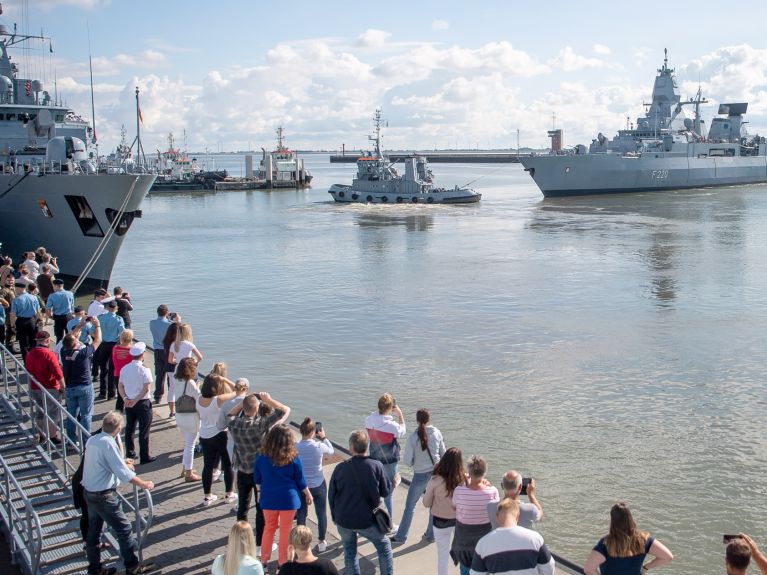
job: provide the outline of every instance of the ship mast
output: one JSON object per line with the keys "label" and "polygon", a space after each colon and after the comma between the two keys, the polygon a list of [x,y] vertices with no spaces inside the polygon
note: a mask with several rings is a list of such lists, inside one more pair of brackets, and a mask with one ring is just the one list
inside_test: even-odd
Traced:
{"label": "ship mast", "polygon": [[380,136],[382,122],[381,115],[381,109],[377,107],[374,118],[375,130],[375,136],[371,135],[368,136],[369,141],[375,142],[375,149],[376,157],[381,158],[381,149],[380,145],[381,135]]}

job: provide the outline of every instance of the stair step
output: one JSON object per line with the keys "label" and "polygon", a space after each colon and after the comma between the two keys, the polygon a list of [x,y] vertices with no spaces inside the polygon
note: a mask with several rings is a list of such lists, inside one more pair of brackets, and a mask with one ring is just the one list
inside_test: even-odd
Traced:
{"label": "stair step", "polygon": [[71,542],[67,545],[51,549],[46,545],[40,557],[40,565],[49,565],[65,563],[68,565],[78,559],[82,560],[85,556],[85,552],[82,541]]}
{"label": "stair step", "polygon": [[[49,565],[41,566],[38,570],[38,575],[77,575],[86,574],[88,565],[87,560],[83,559],[82,561],[78,561],[65,565]],[[109,566],[115,562],[117,558],[116,555],[110,553],[108,556],[106,552],[102,552],[101,562],[104,567]]]}

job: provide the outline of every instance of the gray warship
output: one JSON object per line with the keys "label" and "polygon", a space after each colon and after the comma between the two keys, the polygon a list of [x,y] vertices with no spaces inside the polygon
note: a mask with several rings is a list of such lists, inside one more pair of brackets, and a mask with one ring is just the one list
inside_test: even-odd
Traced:
{"label": "gray warship", "polygon": [[707,132],[700,111],[701,104],[708,103],[699,89],[695,97],[682,101],[673,69],[668,67],[668,56],[666,50],[662,68],[657,70],[651,102],[644,116],[637,118],[636,125],[621,131],[610,141],[601,132],[587,149],[583,144],[571,150],[557,152],[553,144],[551,154],[523,157],[519,160],[546,197],[623,193],[749,184],[767,181],[767,145],[764,137],[747,135],[743,116],[747,110],[747,103],[722,103]]}
{"label": "gray warship", "polygon": [[25,48],[32,43],[32,51],[38,50],[39,42],[50,43],[47,37],[24,35],[0,22],[0,251],[17,259],[21,253],[42,246],[58,258],[61,273],[56,274],[83,289],[107,286],[112,269],[125,235],[141,213],[140,206],[155,179],[154,174],[100,173],[95,156],[90,150],[95,134],[91,125],[62,102],[57,94],[52,96],[40,80],[22,77],[16,61],[8,54],[11,48],[26,56]]}
{"label": "gray warship", "polygon": [[450,189],[434,187],[432,173],[424,156],[408,157],[404,159],[405,175],[399,175],[393,165],[381,151],[381,110],[377,109],[374,117],[375,134],[368,137],[375,145],[374,152],[357,158],[357,173],[352,184],[334,184],[329,188],[329,192],[336,202],[379,203],[424,203],[428,204],[443,203],[475,203],[481,199],[481,195],[472,189],[456,187]]}

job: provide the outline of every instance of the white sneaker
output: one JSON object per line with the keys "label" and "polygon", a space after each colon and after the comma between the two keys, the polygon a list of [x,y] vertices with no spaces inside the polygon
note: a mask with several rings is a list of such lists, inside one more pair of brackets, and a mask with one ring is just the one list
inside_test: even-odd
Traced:
{"label": "white sneaker", "polygon": [[238,495],[237,493],[231,493],[226,495],[224,501],[227,503],[232,503],[236,501],[237,501]]}
{"label": "white sneaker", "polygon": [[238,512],[239,508],[239,507],[238,503],[235,503],[231,510],[231,513],[235,514]]}
{"label": "white sneaker", "polygon": [[221,476],[221,470],[216,468],[216,469],[213,470],[212,477],[212,481],[215,482],[219,480]]}
{"label": "white sneaker", "polygon": [[204,506],[209,506],[218,499],[217,495],[213,494],[205,496],[203,503]]}
{"label": "white sneaker", "polygon": [[387,536],[391,537],[397,534],[399,526],[398,524],[393,523],[392,526],[392,528],[387,535]]}
{"label": "white sneaker", "polygon": [[320,553],[324,553],[327,549],[327,544],[325,540],[320,540],[318,544],[318,552]]}

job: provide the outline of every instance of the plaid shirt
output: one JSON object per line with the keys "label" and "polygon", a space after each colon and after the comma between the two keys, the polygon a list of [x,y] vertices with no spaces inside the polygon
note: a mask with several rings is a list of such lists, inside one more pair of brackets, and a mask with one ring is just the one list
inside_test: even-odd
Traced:
{"label": "plaid shirt", "polygon": [[252,418],[247,417],[242,414],[228,416],[228,429],[234,444],[234,464],[240,472],[252,472],[253,467],[263,439],[270,429],[285,413],[275,408],[268,416],[256,416]]}

